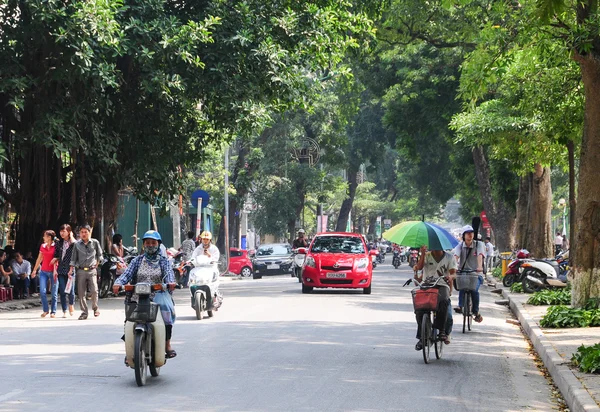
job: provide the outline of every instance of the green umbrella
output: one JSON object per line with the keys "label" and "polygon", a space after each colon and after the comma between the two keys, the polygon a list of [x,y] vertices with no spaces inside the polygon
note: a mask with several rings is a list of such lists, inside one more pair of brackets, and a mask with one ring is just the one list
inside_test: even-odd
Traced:
{"label": "green umbrella", "polygon": [[454,248],[458,243],[454,236],[444,229],[435,224],[422,221],[406,221],[391,228],[382,234],[383,238],[389,241],[400,245],[417,248],[426,245],[429,250],[446,250]]}

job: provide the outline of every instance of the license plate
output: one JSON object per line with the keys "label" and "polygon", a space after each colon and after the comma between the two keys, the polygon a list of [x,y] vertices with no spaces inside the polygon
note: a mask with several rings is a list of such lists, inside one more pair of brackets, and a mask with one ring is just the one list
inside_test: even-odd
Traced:
{"label": "license plate", "polygon": [[344,273],[327,273],[326,276],[326,278],[346,278],[346,274]]}
{"label": "license plate", "polygon": [[276,264],[269,264],[271,265],[267,265],[267,269],[280,269],[280,265]]}

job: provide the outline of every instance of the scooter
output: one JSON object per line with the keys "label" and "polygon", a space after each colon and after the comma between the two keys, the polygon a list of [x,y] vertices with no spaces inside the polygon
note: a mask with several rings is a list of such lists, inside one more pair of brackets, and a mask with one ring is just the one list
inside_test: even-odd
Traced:
{"label": "scooter", "polygon": [[530,259],[530,255],[529,251],[525,249],[522,249],[516,252],[516,258],[508,264],[507,269],[503,277],[503,285],[506,287],[510,287],[514,283],[522,282],[522,272],[520,269],[522,264],[534,260]]}
{"label": "scooter", "polygon": [[220,281],[218,268],[216,262],[212,262],[208,256],[200,255],[191,260],[193,267],[190,272],[189,277],[189,286],[191,294],[191,306],[196,310],[196,317],[199,321],[203,319],[204,312],[207,312],[208,317],[213,317],[213,312],[217,310],[221,306],[223,298],[219,290],[219,285]]}
{"label": "scooter", "polygon": [[558,287],[562,288],[567,286],[567,279],[570,269],[568,263],[568,252],[564,252],[563,254],[559,254],[559,260],[555,259],[542,259],[526,262],[521,265],[523,290],[527,293],[533,293],[549,287]]}
{"label": "scooter", "polygon": [[372,260],[372,267],[375,268],[376,268],[379,260],[378,258],[379,252],[377,249],[374,249],[376,254],[371,256]]}
{"label": "scooter", "polygon": [[397,269],[401,264],[400,253],[398,250],[394,250],[393,253],[393,258],[392,263],[395,269]]}
{"label": "scooter", "polygon": [[412,269],[418,262],[418,250],[411,250],[410,253],[409,265]]}
{"label": "scooter", "polygon": [[298,254],[296,249],[292,251],[297,254],[293,255],[293,260],[292,277],[297,277],[300,284],[301,282],[302,284],[302,269],[306,256],[306,254]]}
{"label": "scooter", "polygon": [[119,265],[124,265],[117,256],[110,254],[104,254],[104,263],[100,267],[100,269],[97,274],[98,296],[100,298],[106,298],[111,290],[114,283],[117,277],[117,269],[121,266]]}
{"label": "scooter", "polygon": [[[150,369],[151,377],[157,377],[161,368],[166,362],[166,328],[160,310],[160,306],[150,300],[151,293],[167,293],[168,286],[164,284],[138,283],[134,285],[125,285],[126,301],[125,345],[127,365],[134,369],[137,386],[144,386],[147,379],[147,369]],[[133,294],[138,296],[138,302],[130,301]]]}

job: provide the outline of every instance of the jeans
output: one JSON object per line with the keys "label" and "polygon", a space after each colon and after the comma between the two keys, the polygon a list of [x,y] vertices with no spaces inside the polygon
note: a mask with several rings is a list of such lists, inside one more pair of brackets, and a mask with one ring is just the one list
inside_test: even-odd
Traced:
{"label": "jeans", "polygon": [[21,299],[27,297],[29,297],[29,293],[30,281],[29,277],[21,278],[19,275],[15,276],[15,285],[14,283],[15,289],[16,297]]}
{"label": "jeans", "polygon": [[[58,274],[58,287],[60,296],[62,311],[66,312],[68,308],[67,305],[67,292],[66,294],[65,289],[68,279],[68,275],[64,274]],[[73,284],[71,290],[68,294],[68,305],[74,305],[75,295],[75,285]],[[73,275],[73,282],[75,281],[75,275]]]}
{"label": "jeans", "polygon": [[44,312],[49,312],[49,307],[47,297],[47,289],[48,279],[51,283],[51,304],[50,311],[52,314],[56,313],[57,305],[58,282],[54,278],[53,272],[49,271],[44,271],[40,270],[39,275],[39,279],[40,293],[43,311]]}
{"label": "jeans", "polygon": [[[479,280],[475,291],[471,291],[472,303],[472,313],[475,315],[479,314],[479,305],[480,301],[479,288],[482,284],[483,282],[483,278],[479,275]],[[463,307],[464,297],[464,291],[459,291],[459,303],[458,305],[461,309]]]}

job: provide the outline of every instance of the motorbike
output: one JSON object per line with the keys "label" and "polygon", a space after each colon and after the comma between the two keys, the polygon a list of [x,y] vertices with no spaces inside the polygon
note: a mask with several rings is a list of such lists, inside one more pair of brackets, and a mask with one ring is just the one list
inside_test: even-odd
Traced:
{"label": "motorbike", "polygon": [[527,293],[533,293],[549,287],[566,287],[568,283],[567,278],[570,270],[568,258],[568,251],[559,253],[556,259],[537,259],[526,262],[521,265],[523,290]]}
{"label": "motorbike", "polygon": [[385,252],[380,250],[376,257],[377,261],[377,263],[382,264],[385,262]]}
{"label": "motorbike", "polygon": [[124,263],[120,261],[118,257],[114,255],[105,253],[104,256],[104,261],[100,267],[100,269],[97,273],[98,297],[101,298],[106,298],[111,290],[115,280],[118,277],[117,270],[123,268]]}
{"label": "motorbike", "polygon": [[376,268],[379,261],[378,257],[379,253],[380,252],[376,249],[374,249],[376,254],[371,256],[372,260],[372,264],[373,268]]}
{"label": "motorbike", "polygon": [[395,269],[397,269],[401,264],[400,253],[398,250],[394,250],[393,253],[393,258],[392,263]]}
{"label": "motorbike", "polygon": [[410,252],[409,265],[412,269],[418,262],[418,250],[412,250]]}
{"label": "motorbike", "polygon": [[173,260],[172,264],[176,282],[177,284],[177,288],[179,289],[188,287],[189,277],[190,272],[192,268],[191,262],[185,260],[183,252],[179,252],[173,256]]}
{"label": "motorbike", "polygon": [[293,258],[292,277],[297,277],[300,284],[301,282],[302,284],[302,269],[306,256],[306,254],[299,254],[297,253],[297,249],[293,250],[293,254],[294,252]]}
{"label": "motorbike", "polygon": [[193,267],[190,272],[189,277],[189,287],[191,295],[191,306],[196,310],[196,319],[202,320],[205,311],[209,317],[213,317],[213,313],[221,306],[223,298],[219,290],[219,285],[220,281],[218,268],[216,263],[211,262],[210,258],[204,255],[200,255],[191,260]]}
{"label": "motorbike", "polygon": [[[168,286],[164,284],[138,283],[134,285],[125,285],[126,299],[125,306],[126,310],[125,337],[126,357],[126,364],[134,369],[137,386],[144,386],[147,379],[148,368],[152,377],[157,377],[161,368],[166,362],[165,344],[166,340],[166,328],[158,304],[151,301],[151,293],[167,293]],[[138,302],[131,301],[131,297],[137,294]]]}
{"label": "motorbike", "polygon": [[509,263],[506,271],[503,277],[503,285],[506,287],[510,287],[514,283],[522,282],[522,275],[521,266],[522,264],[533,260],[534,259],[530,259],[530,255],[529,251],[525,249],[522,249],[516,252],[516,258]]}

